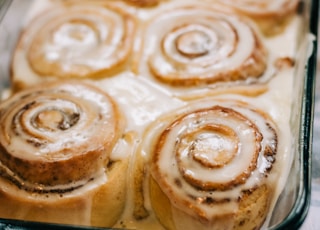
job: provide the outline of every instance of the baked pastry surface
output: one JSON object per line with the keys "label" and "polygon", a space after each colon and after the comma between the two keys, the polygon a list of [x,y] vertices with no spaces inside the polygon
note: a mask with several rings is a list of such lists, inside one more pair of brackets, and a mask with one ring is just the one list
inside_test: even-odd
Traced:
{"label": "baked pastry surface", "polygon": [[133,44],[133,40],[135,27],[135,20],[129,13],[114,5],[101,2],[93,2],[83,1],[78,4],[74,2],[60,4],[58,0],[56,4],[51,5],[33,19],[26,27],[20,38],[13,56],[12,65],[12,85],[18,89],[49,79],[68,79],[72,78],[77,79],[100,78],[109,77],[119,72],[123,71],[129,60]]}
{"label": "baked pastry surface", "polygon": [[252,229],[259,228],[265,219],[273,189],[271,180],[267,179],[277,155],[278,135],[277,127],[267,115],[251,106],[242,102],[208,99],[190,103],[187,108],[165,117],[160,125],[152,128],[153,135],[148,142],[152,146],[150,152],[150,196],[152,206],[160,222],[168,229],[192,229],[196,228],[205,229]]}
{"label": "baked pastry surface", "polygon": [[[132,144],[123,139],[125,120],[116,103],[108,94],[88,83],[73,81],[60,81],[33,87],[16,94],[1,103],[0,110],[2,126],[0,132],[0,174],[2,183],[0,189],[1,205],[0,212],[2,217],[62,223],[77,223],[98,226],[112,226],[121,215],[125,202],[126,173],[128,166]],[[114,213],[106,217],[106,213]]]}
{"label": "baked pastry surface", "polygon": [[265,0],[261,1],[243,0],[218,0],[219,2],[228,6],[232,8],[239,13],[243,14],[253,19],[257,23],[264,34],[271,36],[281,33],[295,14],[296,14],[299,3],[299,0]]}
{"label": "baked pastry surface", "polygon": [[[290,118],[295,65],[295,37],[297,33],[298,17],[280,24],[282,32],[266,35],[257,19],[235,8],[241,1],[234,1],[232,7],[229,1],[193,0],[138,1],[132,0],[46,0],[36,1],[13,54],[12,65],[12,97],[0,103],[0,144],[0,204],[0,217],[80,225],[135,229],[218,229],[222,228],[253,229],[268,223],[268,218],[284,183],[291,160]],[[263,16],[263,22],[271,21]]]}

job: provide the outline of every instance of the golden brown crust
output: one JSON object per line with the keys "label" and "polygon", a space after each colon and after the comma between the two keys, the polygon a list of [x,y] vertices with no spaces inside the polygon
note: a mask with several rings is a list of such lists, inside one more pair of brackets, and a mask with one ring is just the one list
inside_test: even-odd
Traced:
{"label": "golden brown crust", "polygon": [[[273,192],[267,178],[272,168],[277,152],[277,128],[266,114],[245,103],[226,100],[211,101],[209,99],[191,103],[185,110],[176,112],[165,118],[164,125],[154,131],[152,141],[147,142],[153,146],[150,150],[150,174],[149,182],[151,203],[158,219],[167,229],[182,229],[191,224],[195,228],[208,228],[219,229],[223,228],[242,229],[251,229],[258,228],[263,222],[266,217]],[[259,162],[267,163],[262,166]]]}
{"label": "golden brown crust", "polygon": [[[213,8],[206,8],[199,6],[184,7],[176,8],[159,15],[151,21],[145,35],[145,48],[154,47],[148,58],[147,63],[152,76],[158,80],[167,84],[175,86],[199,86],[222,82],[229,82],[244,81],[251,78],[256,80],[263,75],[267,67],[267,61],[268,53],[264,45],[256,31],[252,28],[250,23],[242,18]],[[156,34],[156,38],[151,40],[154,44],[150,43],[147,37]]]}
{"label": "golden brown crust", "polygon": [[0,191],[0,208],[1,218],[16,219],[20,219],[32,221],[37,221],[50,223],[84,225],[88,226],[111,227],[114,225],[121,215],[125,206],[126,188],[126,173],[128,166],[128,159],[121,161],[115,162],[112,169],[106,171],[107,181],[98,186],[91,184],[88,189],[84,188],[80,191],[74,191],[74,196],[72,193],[50,194],[51,193],[31,196],[30,195],[20,191],[12,185],[8,185],[8,181],[0,180],[2,184]]}
{"label": "golden brown crust", "polygon": [[156,213],[157,217],[157,218],[162,225],[167,229],[172,230],[176,230],[172,215],[172,209],[170,201],[166,195],[163,192],[155,180],[151,177],[150,178],[149,184],[150,188],[150,196],[151,204]]}
{"label": "golden brown crust", "polygon": [[205,1],[189,2],[185,4],[173,1],[151,14],[146,23],[142,24],[141,40],[137,55],[133,63],[132,70],[135,74],[152,82],[169,91],[174,96],[186,100],[227,93],[241,94],[254,97],[267,91],[266,85],[276,72],[270,64],[273,58],[270,51],[264,42],[264,37],[259,31],[256,25],[249,19],[227,8],[217,4],[209,4]]}
{"label": "golden brown crust", "polygon": [[[160,228],[161,223],[168,230],[199,229],[238,229],[242,230],[259,228],[265,219],[272,199],[275,180],[267,181],[276,157],[278,145],[277,127],[267,114],[239,101],[217,100],[207,97],[227,94],[231,97],[241,94],[248,97],[240,97],[249,101],[253,98],[254,103],[265,102],[264,94],[273,93],[268,84],[278,80],[268,82],[276,71],[295,65],[291,57],[278,58],[276,52],[269,50],[269,43],[263,43],[269,38],[263,35],[283,29],[293,14],[296,4],[291,11],[276,13],[247,13],[235,7],[220,8],[219,0],[209,4],[210,0],[204,1],[169,1],[165,4],[166,0],[124,0],[120,1],[90,0],[49,0],[52,8],[36,16],[23,32],[15,51],[12,64],[12,88],[14,94],[38,83],[44,84],[37,89],[46,91],[56,79],[72,78],[71,85],[84,84],[88,77],[116,98],[111,98],[99,89],[98,91],[110,100],[111,116],[115,115],[115,119],[103,124],[116,124],[107,139],[100,140],[108,128],[88,134],[88,142],[78,148],[72,146],[44,159],[26,158],[11,154],[12,135],[5,132],[0,138],[0,205],[0,217],[27,220],[99,227],[125,226],[133,220],[133,228],[142,226],[147,227],[156,215],[158,222],[151,222]],[[89,41],[99,28],[89,18],[94,15],[99,16],[113,28],[127,28],[112,44],[125,50],[116,50],[115,61],[108,67],[91,71],[90,67],[77,63],[66,72],[63,63],[45,60],[47,55],[42,49],[48,34],[67,35],[73,48],[83,39]],[[42,131],[49,133],[57,130],[61,133],[78,122],[79,113],[67,111],[62,115],[56,108],[38,112],[32,119],[31,125],[23,125],[31,113],[23,114],[41,97],[37,96],[13,116],[16,123],[4,122],[6,111],[0,111],[0,127],[19,135],[33,126],[37,129],[36,137],[24,139],[38,155],[38,146],[45,146],[40,137]],[[123,134],[122,117],[114,99],[124,106],[126,115],[130,120],[127,127],[130,135]],[[114,158],[117,147],[123,140],[130,153],[138,156]],[[106,18],[101,9],[107,9],[109,13],[118,15],[122,26],[116,26]],[[157,109],[173,100],[178,102],[170,107],[187,106],[159,117],[167,109]],[[233,161],[242,166],[243,170],[239,172],[236,167],[222,175],[214,172],[227,168]],[[160,159],[163,152],[174,153],[175,163]],[[53,12],[53,7],[59,11],[53,18],[41,26],[36,25]],[[173,130],[183,122],[187,123],[176,138]],[[235,63],[230,61],[237,50],[242,51],[236,55],[246,54]],[[230,118],[234,124],[206,124],[207,121],[224,122]],[[194,168],[207,169],[215,174],[193,172]],[[99,100],[99,96],[86,104],[93,112],[97,108],[89,106]],[[100,113],[88,116],[96,122],[102,117]],[[102,59],[93,55],[88,62],[98,63]],[[265,34],[261,34],[250,18],[257,23]],[[79,9],[80,14],[73,18],[74,8]],[[166,146],[169,140],[174,140],[173,148]],[[237,161],[243,153],[251,156]],[[71,158],[66,157],[71,150],[76,150]],[[115,79],[101,79],[109,76],[120,76]],[[70,24],[75,25],[75,31],[68,29]],[[99,6],[98,12],[92,9],[92,5]],[[263,121],[262,130],[256,120]],[[149,102],[141,105],[134,100],[141,96],[137,102]],[[149,116],[147,121],[141,119],[144,115]],[[220,114],[213,119],[206,116]],[[135,145],[143,141],[141,149]],[[162,173],[165,164],[169,170]],[[67,11],[67,21],[62,21]],[[129,98],[134,92],[139,96]],[[259,114],[253,119],[249,114]],[[11,103],[9,107],[14,108],[17,104]],[[237,46],[242,40],[245,46]],[[154,120],[155,124],[144,128]],[[53,98],[64,93],[59,91]],[[248,134],[239,136],[239,131]],[[270,108],[279,109],[278,104]],[[26,94],[19,99],[25,100]],[[8,112],[14,115],[14,109]],[[279,111],[273,111],[277,117]],[[85,147],[90,150],[82,152]],[[83,93],[81,89],[76,93]],[[245,109],[248,113],[242,114]]]}
{"label": "golden brown crust", "polygon": [[239,202],[239,210],[235,217],[235,223],[236,229],[240,230],[255,229],[259,229],[264,221],[269,208],[270,208],[270,203],[273,192],[271,188],[266,185],[262,185],[262,186],[255,188],[250,191],[244,191],[240,201]]}
{"label": "golden brown crust", "polygon": [[[243,195],[239,201],[239,210],[232,214],[227,214],[223,216],[216,216],[214,219],[213,229],[215,225],[216,226],[228,226],[228,224],[233,225],[233,229],[242,230],[255,229],[259,229],[264,221],[266,217],[265,213],[268,212],[269,207],[270,203],[271,191],[266,185],[261,185],[263,186],[257,188],[252,191],[247,191],[243,193]],[[155,180],[151,176],[150,181],[150,191],[151,203],[157,215],[158,220],[166,229],[171,230],[176,230],[176,229],[173,217],[172,210],[176,211],[181,212],[181,210],[177,210],[177,208],[173,207],[166,195],[163,192]],[[200,220],[194,219],[193,221],[196,222]]]}
{"label": "golden brown crust", "polygon": [[137,220],[141,220],[147,218],[150,214],[148,210],[146,209],[145,204],[144,190],[145,178],[146,180],[148,174],[145,163],[142,158],[142,157],[137,156],[135,163],[133,182],[133,206],[134,204],[133,217]]}
{"label": "golden brown crust", "polygon": [[107,170],[107,175],[110,181],[101,187],[95,194],[92,200],[93,204],[91,211],[91,221],[90,226],[96,226],[105,227],[107,226],[112,227],[119,219],[125,207],[125,203],[127,194],[127,186],[126,188],[127,180],[127,173],[129,162],[129,158],[121,161],[114,162],[111,168]]}
{"label": "golden brown crust", "polygon": [[[0,108],[1,122],[5,124],[1,129],[0,160],[13,174],[28,182],[46,186],[53,186],[83,180],[89,180],[96,174],[99,169],[109,161],[109,156],[122,130],[121,116],[115,103],[107,94],[88,84],[71,81],[53,82],[44,86],[37,86],[16,94],[3,103]],[[96,101],[95,97],[100,97],[100,101]],[[83,92],[77,93],[78,89]]]}
{"label": "golden brown crust", "polygon": [[37,14],[31,22],[26,25],[23,32],[20,37],[13,56],[11,68],[13,73],[11,78],[13,86],[18,89],[46,80],[51,80],[56,78],[67,79],[71,78],[80,79],[93,78],[93,79],[109,77],[114,75],[122,71],[130,61],[134,35],[136,27],[136,21],[134,17],[124,10],[112,4],[101,2],[89,3],[84,1],[80,3],[59,4],[57,2],[46,9]]}
{"label": "golden brown crust", "polygon": [[91,226],[111,227],[119,218],[125,205],[126,195],[127,170],[134,140],[129,139],[123,134],[124,118],[117,105],[108,94],[88,82],[70,81],[56,81],[46,85],[32,87],[15,94],[0,105],[1,122],[5,123],[0,130],[0,184],[0,216],[4,218],[29,220],[45,222],[86,225]]}
{"label": "golden brown crust", "polygon": [[[237,133],[233,131],[233,129],[223,124],[208,124],[204,127],[194,125],[194,129],[188,131],[188,132],[180,134],[178,139],[176,141],[174,151],[172,154],[177,154],[176,159],[179,170],[185,180],[190,184],[195,187],[205,191],[224,190],[228,190],[240,184],[244,183],[256,168],[259,152],[261,151],[261,147],[260,143],[263,137],[258,128],[252,121],[235,110],[217,105],[213,107],[194,111],[190,114],[185,115],[178,118],[162,132],[155,147],[154,158],[155,161],[159,161],[160,155],[165,147],[167,141],[171,132],[177,125],[186,121],[191,118],[200,121],[203,119],[212,115],[217,117],[218,120],[221,113],[224,119],[233,119],[240,123],[247,123],[254,134],[253,142],[256,143],[254,147],[251,162],[245,170],[228,182],[223,184],[212,181],[205,182],[194,178],[192,174],[188,174],[188,169],[181,159],[186,150],[192,155],[192,159],[204,167],[211,169],[216,169],[224,167],[233,160],[241,151],[239,145],[241,145],[241,141]],[[226,139],[232,147],[229,149],[217,151],[213,159],[202,158],[201,154],[209,154],[210,151],[216,151],[206,147],[206,146],[196,143],[201,142],[200,136],[204,133],[212,133],[218,133],[221,137]],[[157,172],[162,169],[157,168]],[[159,174],[159,179],[163,176]],[[193,142],[190,145],[189,142]]]}
{"label": "golden brown crust", "polygon": [[234,9],[236,13],[242,14],[249,17],[255,21],[258,25],[264,34],[268,36],[272,36],[281,33],[285,28],[288,23],[297,12],[299,0],[284,0],[262,1],[241,0],[237,1],[223,0],[218,0],[223,4]]}

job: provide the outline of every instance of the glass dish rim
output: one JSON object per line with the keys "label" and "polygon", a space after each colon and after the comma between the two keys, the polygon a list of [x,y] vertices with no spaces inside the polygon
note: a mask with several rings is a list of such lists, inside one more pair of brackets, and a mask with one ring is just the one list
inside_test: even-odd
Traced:
{"label": "glass dish rim", "polygon": [[312,52],[306,64],[305,73],[304,92],[305,94],[301,109],[301,123],[299,155],[303,162],[300,166],[301,179],[297,199],[288,216],[279,224],[269,229],[269,230],[298,229],[303,223],[308,213],[311,200],[311,180],[312,176],[311,170],[312,148],[313,135],[314,111],[315,90],[315,86],[317,66],[317,53],[318,45],[317,41],[318,33],[319,11],[319,0],[311,0],[310,5],[309,32],[315,36],[315,38],[312,42]]}

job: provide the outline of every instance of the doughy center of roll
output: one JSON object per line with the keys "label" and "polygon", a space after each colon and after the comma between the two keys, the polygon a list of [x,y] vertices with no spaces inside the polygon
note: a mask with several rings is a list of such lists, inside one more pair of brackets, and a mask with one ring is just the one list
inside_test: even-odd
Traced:
{"label": "doughy center of roll", "polygon": [[201,129],[194,132],[182,138],[180,147],[178,151],[181,152],[181,155],[191,154],[194,160],[204,166],[209,168],[222,167],[226,164],[230,162],[236,155],[238,151],[239,140],[236,133],[231,129],[225,126],[212,125],[212,126]]}
{"label": "doughy center of roll", "polygon": [[195,30],[197,31],[188,31],[188,32],[181,35],[176,39],[176,46],[178,51],[185,56],[190,57],[188,58],[193,58],[205,55],[210,51],[210,47],[212,46],[212,41],[208,35],[201,31]]}
{"label": "doughy center of roll", "polygon": [[[121,132],[121,118],[116,105],[111,97],[93,86],[79,83],[78,81],[58,81],[43,87],[33,88],[20,93],[11,98],[7,105],[2,107],[0,121],[2,125],[0,132],[0,172],[2,166],[8,178],[20,187],[27,190],[36,191],[44,190],[49,191],[64,190],[77,187],[94,178],[99,174],[109,162],[110,156]],[[41,189],[37,188],[41,185]]]}
{"label": "doughy center of roll", "polygon": [[34,121],[34,125],[39,128],[45,129],[50,131],[63,130],[69,129],[71,127],[79,120],[79,114],[73,113],[68,114],[58,110],[54,109],[50,110],[48,110],[42,111],[36,115],[36,119]]}
{"label": "doughy center of roll", "polygon": [[74,20],[74,21],[60,25],[55,31],[54,33],[53,40],[54,43],[67,48],[71,46],[74,47],[83,45],[88,46],[92,45],[93,46],[97,45],[99,43],[98,30],[88,21],[78,21],[78,22]]}
{"label": "doughy center of roll", "polygon": [[167,33],[162,41],[163,51],[167,58],[174,62],[182,64],[183,63],[191,65],[197,64],[203,66],[209,66],[217,63],[221,59],[228,57],[234,52],[237,40],[237,36],[229,23],[221,19],[214,18],[210,18],[210,23],[202,21],[198,23],[194,23],[190,24],[182,22],[179,26],[175,27],[171,31]]}
{"label": "doughy center of roll", "polygon": [[50,110],[48,111],[43,111],[37,115],[36,120],[36,125],[39,127],[51,130],[53,130],[57,128],[61,122],[62,122],[63,118],[62,114],[58,111],[54,110]]}

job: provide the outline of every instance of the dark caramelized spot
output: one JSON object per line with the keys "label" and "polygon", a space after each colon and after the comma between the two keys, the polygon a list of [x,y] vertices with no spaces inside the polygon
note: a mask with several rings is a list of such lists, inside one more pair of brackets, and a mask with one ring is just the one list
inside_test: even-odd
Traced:
{"label": "dark caramelized spot", "polygon": [[211,204],[215,203],[215,200],[211,197],[207,197],[205,198],[203,203],[210,205]]}
{"label": "dark caramelized spot", "polygon": [[33,101],[29,103],[22,107],[21,110],[27,110],[31,108],[29,107],[31,107],[37,102]]}
{"label": "dark caramelized spot", "polygon": [[278,146],[277,138],[277,134],[273,127],[268,123],[266,123],[267,126],[273,134],[274,135],[274,139],[270,141],[270,143],[265,146],[264,153],[263,153],[266,160],[267,160],[268,164],[265,170],[265,172],[269,172],[272,168],[273,164],[276,160],[275,155],[276,157],[277,149],[277,144]]}
{"label": "dark caramelized spot", "polygon": [[246,222],[245,220],[241,220],[239,223],[239,226],[243,226]]}
{"label": "dark caramelized spot", "polygon": [[241,191],[241,195],[238,197],[238,201],[241,201],[243,198],[244,197],[250,196],[256,189],[257,191],[257,188],[260,188],[256,185],[252,187],[252,188],[244,190]]}
{"label": "dark caramelized spot", "polygon": [[99,120],[102,120],[104,117],[100,112],[99,115]]}
{"label": "dark caramelized spot", "polygon": [[[275,156],[276,152],[275,148],[269,145],[268,145],[265,147],[264,156],[271,158],[269,159],[274,158],[274,154]],[[273,160],[270,162],[274,162],[274,159]]]}
{"label": "dark caramelized spot", "polygon": [[231,199],[229,198],[213,199],[215,198],[209,196],[205,197],[197,197],[193,195],[189,194],[188,193],[188,197],[193,200],[199,203],[211,206],[218,204],[228,203],[231,202]]}
{"label": "dark caramelized spot", "polygon": [[32,145],[37,148],[38,148],[44,145],[44,143],[42,143],[34,139],[27,139],[26,142]]}
{"label": "dark caramelized spot", "polygon": [[182,184],[180,179],[178,178],[177,177],[174,181],[174,183],[175,183],[177,187],[182,188]]}
{"label": "dark caramelized spot", "polygon": [[80,117],[80,114],[78,113],[73,113],[70,117],[70,121],[69,121],[71,125],[72,126],[77,123]]}
{"label": "dark caramelized spot", "polygon": [[115,163],[115,161],[109,161],[107,165],[107,169],[110,170],[111,170],[111,169]]}
{"label": "dark caramelized spot", "polygon": [[79,120],[80,118],[80,114],[78,113],[73,113],[71,114],[66,116],[67,118],[68,119],[64,119],[61,123],[60,121],[58,128],[62,130],[66,130],[70,128],[76,124]]}

